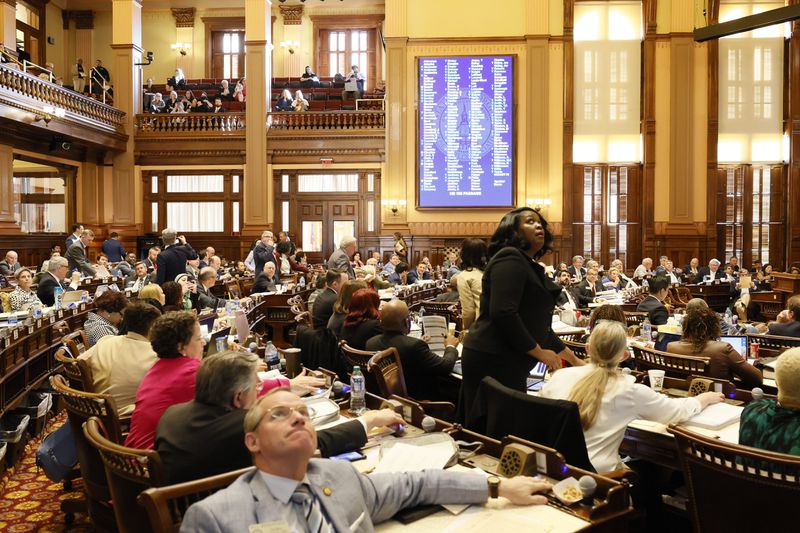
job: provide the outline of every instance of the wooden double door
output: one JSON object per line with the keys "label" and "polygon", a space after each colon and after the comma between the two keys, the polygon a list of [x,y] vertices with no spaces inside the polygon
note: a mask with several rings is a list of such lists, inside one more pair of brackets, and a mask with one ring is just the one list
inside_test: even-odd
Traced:
{"label": "wooden double door", "polygon": [[290,232],[298,245],[307,255],[309,263],[320,263],[326,260],[339,245],[342,238],[346,236],[358,236],[358,197],[350,199],[339,198],[330,200],[318,199],[305,199],[296,201],[296,220],[289,224],[294,230]]}

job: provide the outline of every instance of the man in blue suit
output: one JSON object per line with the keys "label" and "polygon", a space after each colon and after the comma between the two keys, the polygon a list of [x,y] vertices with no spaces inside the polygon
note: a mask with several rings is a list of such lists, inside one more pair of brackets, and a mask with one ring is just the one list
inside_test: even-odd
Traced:
{"label": "man in blue suit", "polygon": [[111,232],[108,239],[105,240],[102,245],[102,250],[106,255],[110,263],[117,263],[123,260],[126,253],[122,244],[119,239],[119,234],[116,232]]}
{"label": "man in blue suit", "polygon": [[262,397],[245,416],[245,443],[253,457],[256,468],[240,477],[229,487],[191,506],[185,516],[180,530],[184,532],[240,532],[273,527],[269,530],[330,532],[339,531],[372,532],[373,524],[387,520],[403,508],[422,504],[445,503],[477,504],[485,502],[489,496],[502,496],[519,505],[547,503],[546,497],[534,493],[550,490],[550,484],[527,477],[502,479],[469,473],[428,470],[422,472],[362,475],[348,462],[311,458],[317,447],[317,435],[309,419],[311,414],[301,398],[285,389],[277,389]]}

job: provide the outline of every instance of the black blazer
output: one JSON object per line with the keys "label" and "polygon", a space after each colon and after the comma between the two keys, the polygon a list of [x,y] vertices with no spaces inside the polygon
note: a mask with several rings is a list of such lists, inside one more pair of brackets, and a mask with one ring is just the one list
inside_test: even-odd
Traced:
{"label": "black blazer", "polygon": [[800,321],[795,320],[788,323],[780,323],[774,322],[769,325],[768,334],[771,335],[794,337],[800,337]]}
{"label": "black blazer", "polygon": [[669,314],[662,302],[652,295],[648,295],[643,301],[638,304],[637,308],[637,312],[648,313],[648,318],[651,324],[655,326],[666,324],[669,316]]}
{"label": "black blazer", "polygon": [[253,285],[251,289],[251,294],[262,292],[274,291],[276,287],[276,283],[279,283],[279,279],[276,279],[276,277],[269,278],[266,273],[262,271],[256,277]]}
{"label": "black blazer", "polygon": [[276,264],[276,271],[280,270],[279,266],[275,260],[273,253],[273,246],[265,245],[260,242],[253,248],[253,253],[255,269],[255,273],[258,274],[262,273],[266,262],[272,262]]}
{"label": "black blazer", "polygon": [[352,348],[360,350],[365,350],[367,341],[377,335],[383,333],[383,328],[378,320],[373,319],[369,319],[361,322],[355,326],[343,326],[341,331],[340,340],[344,340]]}
{"label": "black blazer", "polygon": [[328,322],[333,312],[333,306],[338,298],[338,294],[333,289],[327,288],[318,295],[318,296],[314,302],[313,307],[312,321],[314,328],[321,327],[327,327]]}
{"label": "black blazer", "polygon": [[[698,274],[694,277],[693,283],[697,284],[703,282],[705,276],[709,276],[711,273],[709,267],[705,266],[698,269]],[[724,270],[720,267],[717,271],[714,279],[722,279],[726,277]]]}
{"label": "black blazer", "polygon": [[562,287],[562,289],[559,293],[556,299],[556,303],[560,308],[571,302],[567,293],[572,297],[572,302],[576,307],[580,305],[578,299],[576,295],[573,287]]}
{"label": "black blazer", "polygon": [[[575,265],[570,265],[567,269],[567,270],[571,275],[572,277],[576,277],[576,270],[574,266]],[[585,267],[581,267],[580,270],[580,277],[583,278],[586,274],[587,270]]]}
{"label": "black blazer", "polygon": [[495,355],[494,362],[517,366],[523,371],[529,371],[538,361],[526,353],[538,345],[559,352],[565,347],[552,330],[552,313],[561,289],[545,276],[543,267],[515,247],[506,247],[495,254],[485,269],[483,277],[483,289],[480,302],[481,314],[471,327],[463,348]]}
{"label": "black blazer", "polygon": [[577,297],[578,303],[580,307],[585,307],[595,299],[596,294],[605,290],[605,288],[599,279],[595,281],[595,293],[592,293],[591,288],[587,279],[583,278],[580,282],[574,289],[573,294]]}
{"label": "black blazer", "polygon": [[197,259],[198,255],[189,244],[174,244],[166,247],[163,251],[159,253],[156,259],[156,282],[160,285],[167,281],[174,281],[179,274],[186,274],[187,260]]}
{"label": "black blazer", "polygon": [[55,288],[60,285],[63,288],[65,292],[72,290],[67,283],[57,281],[55,277],[49,272],[42,275],[38,284],[37,291],[37,296],[44,305],[49,306],[53,306],[55,302],[54,293]]}
{"label": "black blazer", "polygon": [[431,351],[427,343],[419,339],[411,337],[399,332],[388,332],[371,338],[366,342],[366,351],[381,351],[391,347],[396,348],[399,353],[408,393],[413,398],[419,400],[434,400],[443,398],[439,393],[439,386],[435,376],[446,376],[451,372],[458,357],[458,351],[454,346],[446,347],[443,358]]}
{"label": "black blazer", "polygon": [[[191,401],[170,406],[161,417],[156,430],[154,447],[160,454],[166,473],[167,483],[171,484],[194,480],[251,466],[252,459],[244,443],[243,422],[247,409],[232,409]],[[318,448],[324,458],[357,449],[366,443],[367,437],[361,422],[356,419],[318,432]]]}

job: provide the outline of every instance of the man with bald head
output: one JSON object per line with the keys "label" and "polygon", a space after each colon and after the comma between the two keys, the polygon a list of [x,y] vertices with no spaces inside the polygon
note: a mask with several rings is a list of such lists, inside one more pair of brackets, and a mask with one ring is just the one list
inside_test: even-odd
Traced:
{"label": "man with bald head", "polygon": [[381,306],[381,323],[385,333],[371,338],[366,342],[366,351],[381,351],[391,347],[396,348],[400,356],[407,388],[410,396],[418,400],[432,400],[443,399],[437,376],[446,376],[451,372],[458,357],[457,346],[459,342],[457,338],[449,335],[445,340],[445,354],[441,357],[433,352],[425,341],[408,336],[408,322],[409,312],[406,303],[400,300],[394,299]]}
{"label": "man with bald head", "polygon": [[22,267],[18,261],[18,253],[12,250],[7,252],[4,260],[0,262],[0,274],[6,276],[10,276],[14,275],[16,271]]}

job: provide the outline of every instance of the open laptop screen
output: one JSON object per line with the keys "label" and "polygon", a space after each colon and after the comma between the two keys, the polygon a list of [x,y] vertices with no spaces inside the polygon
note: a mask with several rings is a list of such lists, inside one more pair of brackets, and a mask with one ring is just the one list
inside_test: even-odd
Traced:
{"label": "open laptop screen", "polygon": [[726,342],[732,345],[735,350],[746,359],[748,355],[748,345],[746,336],[721,336],[719,341]]}

